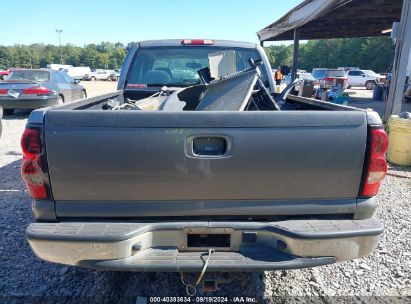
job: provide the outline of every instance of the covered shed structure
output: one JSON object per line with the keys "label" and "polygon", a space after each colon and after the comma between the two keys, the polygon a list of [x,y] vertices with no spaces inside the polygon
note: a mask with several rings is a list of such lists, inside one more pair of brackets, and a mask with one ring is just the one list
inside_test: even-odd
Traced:
{"label": "covered shed structure", "polygon": [[[410,53],[411,31],[411,0],[305,0],[279,19],[266,27],[257,32],[261,44],[267,41],[275,41],[294,40],[293,67],[293,80],[298,66],[298,56],[299,40],[345,38],[387,36],[391,34],[393,22],[400,22],[397,34],[396,45],[396,56],[393,66],[393,77],[392,82],[394,86],[391,90],[386,112],[393,113],[399,113],[401,106],[400,85],[403,89]],[[394,109],[390,108],[390,101],[394,105]]]}
{"label": "covered shed structure", "polygon": [[258,32],[257,34],[261,42],[268,41],[294,40],[294,30],[298,28],[299,34],[299,38],[303,40],[312,39],[323,39],[360,37],[389,36],[389,32],[384,30],[391,29],[393,21],[400,22],[403,0],[306,0],[294,8],[281,18]]}

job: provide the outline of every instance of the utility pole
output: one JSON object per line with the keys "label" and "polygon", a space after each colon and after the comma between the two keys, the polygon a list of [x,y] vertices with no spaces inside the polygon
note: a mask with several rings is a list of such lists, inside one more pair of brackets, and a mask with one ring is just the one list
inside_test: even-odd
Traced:
{"label": "utility pole", "polygon": [[59,42],[60,58],[60,64],[63,64],[62,46],[61,45],[61,34],[63,30],[61,29],[56,29],[56,33],[58,34]]}

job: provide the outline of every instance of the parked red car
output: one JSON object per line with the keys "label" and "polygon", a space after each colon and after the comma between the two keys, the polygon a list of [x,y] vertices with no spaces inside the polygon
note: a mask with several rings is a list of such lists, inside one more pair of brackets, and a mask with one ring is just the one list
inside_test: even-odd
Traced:
{"label": "parked red car", "polygon": [[329,89],[333,87],[341,86],[344,91],[348,86],[348,79],[346,74],[344,70],[337,69],[317,68],[312,70],[312,74],[319,82],[321,88]]}
{"label": "parked red car", "polygon": [[4,71],[0,71],[0,80],[3,80],[5,76],[9,75],[10,71],[11,70],[2,70]]}
{"label": "parked red car", "polygon": [[11,72],[15,70],[19,70],[23,68],[9,68],[9,69],[1,71],[0,72],[0,80],[4,80],[6,76],[8,76]]}

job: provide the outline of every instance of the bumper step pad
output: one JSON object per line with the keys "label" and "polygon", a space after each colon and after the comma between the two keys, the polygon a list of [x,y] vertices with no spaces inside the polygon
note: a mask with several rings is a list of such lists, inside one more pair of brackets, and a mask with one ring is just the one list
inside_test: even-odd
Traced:
{"label": "bumper step pad", "polygon": [[[312,267],[335,263],[337,261],[332,257],[310,258],[300,258],[285,254],[268,247],[257,246],[248,248],[244,246],[241,252],[216,252],[211,255],[207,269],[209,271],[248,271],[271,270],[294,269]],[[116,260],[92,261],[83,261],[79,263],[79,266],[91,268],[101,268],[109,270],[128,271],[159,271],[182,272],[196,272],[201,271],[208,256],[208,252],[180,252],[175,249],[170,249],[152,248],[136,254],[128,258]]]}
{"label": "bumper step pad", "polygon": [[29,225],[26,232],[28,239],[48,240],[87,241],[98,241],[109,242],[125,240],[148,231],[165,230],[178,230],[191,227],[220,228],[228,228],[244,230],[264,230],[277,233],[298,239],[320,239],[359,236],[380,235],[383,231],[383,226],[376,218],[372,218],[364,220],[292,220],[273,222],[222,222],[217,221],[189,222],[162,222],[152,223],[148,222],[128,223],[118,223],[114,222],[108,223],[85,222],[53,223],[34,223]]}

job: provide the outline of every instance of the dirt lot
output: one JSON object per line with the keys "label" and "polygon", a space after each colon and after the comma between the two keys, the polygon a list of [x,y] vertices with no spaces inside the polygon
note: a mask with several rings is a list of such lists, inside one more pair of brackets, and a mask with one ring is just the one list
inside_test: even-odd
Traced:
{"label": "dirt lot", "polygon": [[93,81],[95,82],[89,81],[82,81],[81,83],[85,88],[87,92],[87,97],[92,97],[116,91],[117,87],[117,82],[111,81]]}
{"label": "dirt lot", "polygon": [[[30,198],[20,177],[21,156],[19,142],[29,113],[21,111],[3,120],[3,134],[0,140],[0,234],[0,303],[58,303],[62,302],[81,303],[136,303],[137,296],[145,297],[156,296],[185,296],[185,291],[178,274],[158,273],[134,273],[101,271],[56,265],[38,260],[32,253],[25,239],[24,232],[31,220]],[[389,175],[384,181],[378,198],[379,204],[377,215],[385,224],[385,233],[377,249],[371,256],[358,260],[311,269],[240,274],[231,284],[223,285],[221,290],[207,295],[255,297],[261,303],[282,302],[290,296],[304,298],[292,298],[297,302],[328,303],[337,301],[351,303],[355,296],[364,296],[359,300],[371,303],[379,300],[388,303],[392,300],[386,296],[411,296],[411,185],[410,178],[398,177]],[[115,82],[84,82],[90,96],[115,90]],[[392,167],[390,172],[411,176],[411,168]],[[328,296],[346,296],[341,298],[328,298]],[[403,298],[398,304],[408,300]]]}

